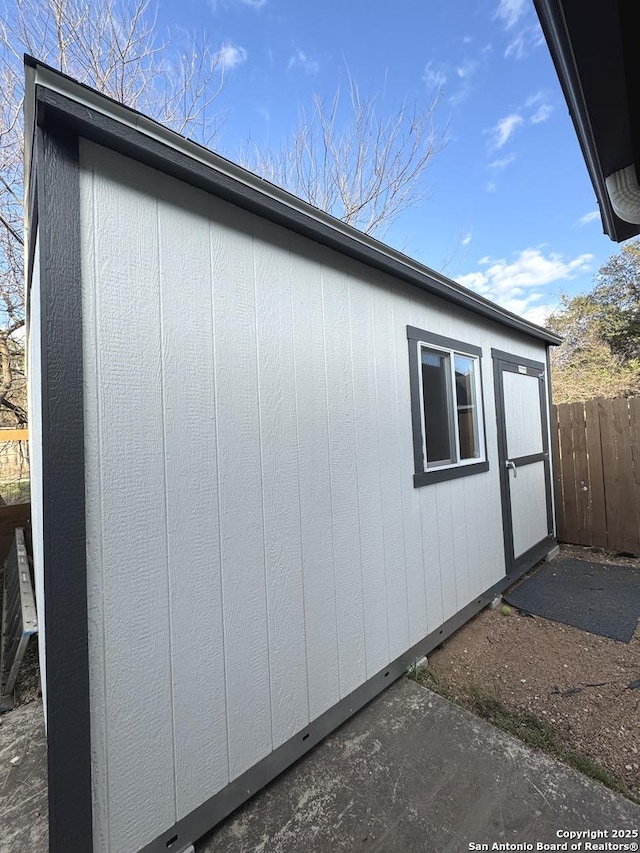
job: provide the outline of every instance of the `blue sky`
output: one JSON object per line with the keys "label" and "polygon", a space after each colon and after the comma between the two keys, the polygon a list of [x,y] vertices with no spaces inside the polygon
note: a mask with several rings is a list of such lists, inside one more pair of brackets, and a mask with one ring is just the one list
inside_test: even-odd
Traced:
{"label": "blue sky", "polygon": [[591,289],[596,270],[619,248],[602,234],[596,201],[549,54],[531,0],[452,0],[448,2],[333,0],[317,3],[271,0],[160,0],[160,23],[205,31],[225,66],[226,84],[216,104],[226,116],[215,147],[233,160],[250,139],[258,145],[278,147],[294,127],[301,109],[309,109],[314,94],[330,98],[338,88],[346,94],[349,73],[365,95],[379,95],[380,110],[397,108],[404,99],[426,105],[440,92],[435,121],[447,129],[448,145],[432,162],[426,177],[430,198],[402,216],[384,238],[388,243],[535,322],[541,322],[563,292],[571,295]]}

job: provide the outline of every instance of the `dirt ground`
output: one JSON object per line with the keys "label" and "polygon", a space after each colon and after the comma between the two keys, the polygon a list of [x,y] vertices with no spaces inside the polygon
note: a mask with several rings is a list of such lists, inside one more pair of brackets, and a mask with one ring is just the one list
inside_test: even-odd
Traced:
{"label": "dirt ground", "polygon": [[[631,794],[640,800],[640,623],[630,644],[615,641],[541,618],[522,615],[515,610],[506,615],[499,608],[484,610],[429,656],[429,670],[462,701],[473,689],[492,694],[509,708],[530,712],[552,724],[566,743],[602,766],[616,779],[624,783]],[[640,567],[640,559],[618,556],[596,549],[562,546],[558,560],[567,557]]]}

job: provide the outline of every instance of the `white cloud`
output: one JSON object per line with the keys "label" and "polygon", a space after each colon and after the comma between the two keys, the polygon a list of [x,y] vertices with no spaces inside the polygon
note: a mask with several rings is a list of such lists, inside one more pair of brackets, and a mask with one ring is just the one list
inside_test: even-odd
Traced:
{"label": "white cloud", "polygon": [[497,185],[493,182],[488,182],[485,187],[486,191],[490,193],[494,193],[497,189]]}
{"label": "white cloud", "polygon": [[525,102],[525,106],[527,109],[531,109],[543,101],[544,101],[544,94],[542,91],[538,91],[527,98]]}
{"label": "white cloud", "polygon": [[247,58],[247,52],[243,47],[237,46],[230,43],[224,43],[216,54],[216,58],[223,71],[230,70],[245,62]]}
{"label": "white cloud", "polygon": [[527,54],[527,46],[524,33],[521,33],[515,37],[507,46],[504,54],[505,58],[523,59]]}
{"label": "white cloud", "polygon": [[600,217],[600,213],[598,209],[591,211],[581,217],[578,224],[583,226],[599,219]]}
{"label": "white cloud", "polygon": [[474,79],[478,73],[487,62],[491,47],[489,45],[473,53],[475,55],[467,55],[456,63],[445,63],[429,62],[424,68],[422,80],[429,93],[437,93],[445,97],[452,106],[457,106],[472,94],[474,87]]}
{"label": "white cloud", "polygon": [[478,263],[480,267],[487,267],[458,277],[459,283],[495,302],[508,310],[537,322],[541,322],[554,306],[550,304],[540,304],[540,300],[550,296],[540,289],[552,283],[573,279],[576,275],[588,272],[594,256],[590,254],[582,254],[570,260],[564,260],[562,256],[554,252],[545,256],[539,249],[529,248],[518,253],[514,260],[510,262],[504,259],[494,260],[484,256]]}
{"label": "white cloud", "polygon": [[518,28],[508,44],[504,54],[505,58],[513,58],[517,60],[523,59],[536,49],[545,43],[544,34],[538,22],[534,24],[528,23]]}
{"label": "white cloud", "polygon": [[464,61],[461,65],[457,66],[455,70],[457,75],[460,79],[470,78],[476,71],[478,67],[478,62],[469,59]]}
{"label": "white cloud", "polygon": [[527,0],[500,0],[498,7],[495,13],[496,17],[500,19],[504,24],[506,29],[510,29],[517,24],[526,12],[529,7]]}
{"label": "white cloud", "polygon": [[547,120],[550,116],[553,110],[553,108],[550,104],[542,103],[535,112],[530,118],[530,122],[533,124],[541,123]]}
{"label": "white cloud", "polygon": [[215,13],[222,11],[236,5],[243,5],[256,10],[260,9],[267,4],[267,0],[209,0],[209,6],[212,12]]}
{"label": "white cloud", "polygon": [[437,65],[431,61],[425,67],[422,80],[429,90],[442,90],[442,89],[447,81],[447,73],[444,65]]}
{"label": "white cloud", "polygon": [[548,103],[544,92],[540,91],[530,96],[525,103],[524,109],[531,111],[529,118],[530,124],[536,124],[544,122],[549,118],[554,109],[552,105]]}
{"label": "white cloud", "polygon": [[514,113],[499,120],[493,129],[490,131],[493,137],[493,148],[498,149],[503,147],[516,130],[524,121],[523,117],[518,113]]}
{"label": "white cloud", "polygon": [[525,307],[524,310],[515,312],[526,319],[540,326],[545,326],[547,323],[550,316],[559,306],[559,301],[549,303],[531,307]]}
{"label": "white cloud", "polygon": [[493,169],[498,170],[502,169],[509,165],[516,159],[516,155],[513,153],[511,153],[502,158],[499,158],[489,163],[489,168]]}
{"label": "white cloud", "polygon": [[[496,152],[503,148],[518,129],[526,123],[536,125],[548,120],[554,108],[546,101],[543,92],[537,92],[526,100],[523,106],[518,107],[516,111],[498,121],[494,127],[485,131],[490,136],[489,148],[490,152]],[[494,159],[488,166],[492,169],[502,169],[515,160],[515,154],[512,153],[501,158]]]}
{"label": "white cloud", "polygon": [[472,239],[472,234],[469,232],[464,235],[461,240],[461,244],[464,246],[469,245]]}
{"label": "white cloud", "polygon": [[319,63],[301,50],[298,47],[290,58],[287,65],[287,71],[290,71],[294,69],[299,69],[310,75],[318,74],[319,68]]}
{"label": "white cloud", "polygon": [[537,48],[543,46],[545,43],[545,38],[544,33],[541,26],[539,22],[537,22],[532,29],[532,47]]}

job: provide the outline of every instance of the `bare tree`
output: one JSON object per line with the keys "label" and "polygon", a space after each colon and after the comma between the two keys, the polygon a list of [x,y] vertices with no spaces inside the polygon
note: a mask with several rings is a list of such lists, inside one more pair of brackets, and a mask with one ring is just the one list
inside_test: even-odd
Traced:
{"label": "bare tree", "polygon": [[0,425],[27,422],[22,364],[23,356],[21,329],[24,324],[22,202],[23,180],[23,56],[25,52],[116,99],[207,145],[219,130],[213,103],[224,82],[224,65],[218,52],[203,38],[174,33],[161,40],[158,35],[155,7],[145,0],[18,0],[6,8],[0,22]]}
{"label": "bare tree", "polygon": [[[224,82],[224,49],[216,50],[203,38],[199,40],[183,34],[169,33],[164,40],[159,38],[154,0],[14,0],[0,19],[0,425],[27,422],[22,363],[22,328],[24,324],[22,204],[22,148],[23,52],[28,53],[112,97],[207,145],[219,130],[213,102]],[[445,132],[437,133],[434,128],[435,101],[422,110],[404,103],[390,113],[384,113],[381,97],[362,97],[356,83],[349,79],[348,98],[343,105],[339,93],[326,102],[316,96],[310,116],[302,115],[290,142],[279,153],[254,151],[244,165],[361,230],[380,237],[399,215],[428,196],[423,179],[433,157],[445,145]]]}
{"label": "bare tree", "polygon": [[446,144],[446,128],[437,132],[434,121],[437,99],[422,110],[415,104],[403,103],[390,114],[382,114],[378,106],[379,96],[363,97],[357,85],[350,76],[346,118],[342,117],[340,92],[327,102],[315,95],[310,116],[303,112],[291,140],[280,149],[263,151],[253,144],[241,158],[248,168],[330,214],[369,234],[381,237],[402,213],[427,198],[429,194],[424,181],[425,173],[433,158]]}

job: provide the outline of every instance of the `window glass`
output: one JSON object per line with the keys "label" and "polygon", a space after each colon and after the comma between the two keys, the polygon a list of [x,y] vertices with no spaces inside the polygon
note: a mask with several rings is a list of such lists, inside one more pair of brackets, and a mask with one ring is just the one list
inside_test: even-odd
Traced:
{"label": "window glass", "polygon": [[475,369],[476,360],[466,356],[455,354],[455,366],[456,399],[459,442],[459,455],[461,460],[479,458],[479,442],[478,437],[476,395],[475,391],[476,383]]}
{"label": "window glass", "polygon": [[422,374],[425,429],[427,438],[426,445],[427,464],[452,462],[452,439],[450,427],[449,400],[450,368],[449,355],[422,348]]}

